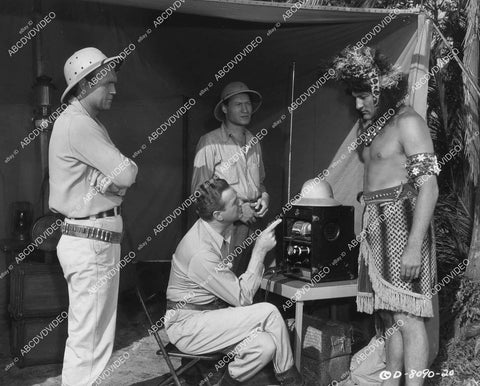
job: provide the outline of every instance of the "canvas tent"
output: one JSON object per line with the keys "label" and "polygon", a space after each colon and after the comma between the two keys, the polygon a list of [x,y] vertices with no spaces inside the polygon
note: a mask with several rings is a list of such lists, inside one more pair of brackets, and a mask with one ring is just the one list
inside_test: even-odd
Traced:
{"label": "canvas tent", "polygon": [[[408,73],[413,82],[427,71],[429,39],[428,26],[423,16],[413,12],[397,12],[390,22],[386,17],[392,10],[361,10],[303,6],[284,20],[292,4],[240,1],[186,1],[169,17],[158,24],[164,9],[173,8],[170,1],[144,0],[139,1],[109,0],[90,2],[41,1],[40,18],[54,11],[56,17],[40,31],[42,42],[42,68],[45,75],[52,77],[54,86],[53,110],[60,105],[59,98],[65,86],[62,64],[71,53],[84,46],[95,46],[112,55],[131,47],[119,78],[118,95],[111,111],[102,116],[121,152],[130,155],[143,151],[135,158],[141,168],[136,187],[131,189],[125,203],[128,236],[126,248],[134,249],[140,258],[169,259],[181,235],[182,221],[177,218],[159,234],[153,229],[188,197],[195,145],[201,135],[218,127],[211,112],[224,85],[233,80],[241,80],[262,93],[264,100],[262,107],[254,117],[251,129],[254,134],[265,128],[269,132],[262,141],[267,173],[266,186],[272,197],[270,214],[278,213],[288,199],[287,188],[290,89],[290,69],[294,61],[296,71],[294,93],[295,100],[322,76],[331,57],[348,44],[354,44],[365,36],[372,38],[367,44],[379,47]],[[39,202],[41,180],[39,140],[22,147],[21,142],[33,128],[31,121],[34,104],[32,86],[35,81],[36,60],[33,40],[11,57],[7,51],[25,34],[18,31],[33,18],[29,1],[19,6],[13,2],[3,6],[1,44],[2,68],[8,76],[3,79],[0,105],[3,127],[2,156],[7,157],[16,148],[20,152],[1,167],[3,182],[2,217],[7,218],[9,202],[26,199],[37,204],[37,215],[42,214]],[[328,180],[333,184],[336,196],[344,203],[352,204],[354,195],[361,189],[361,170],[354,154],[348,153],[345,145],[351,142],[355,115],[348,95],[335,82],[326,82],[293,112],[292,141],[291,194],[297,193],[305,180],[316,175],[330,165]],[[422,115],[426,109],[426,89],[422,88],[412,94],[413,105]],[[151,134],[177,112],[178,120],[156,140]],[[196,104],[179,118],[178,109],[192,97]],[[250,51],[244,47],[256,39],[258,45]],[[6,236],[8,229],[5,220],[0,230]],[[240,57],[232,69],[224,66],[235,61]],[[272,124],[281,120],[280,124],[272,129]],[[377,34],[376,25],[383,26]]]}
{"label": "canvas tent", "polygon": [[[225,84],[235,80],[243,81],[263,95],[263,105],[253,118],[251,130],[254,134],[265,128],[269,133],[261,140],[267,176],[265,183],[271,198],[270,216],[280,213],[288,198],[288,161],[290,130],[292,135],[291,181],[290,194],[298,193],[303,183],[327,168],[337,199],[361,210],[354,198],[361,189],[362,169],[354,152],[348,153],[347,146],[354,140],[356,116],[350,98],[337,83],[329,81],[309,96],[293,113],[292,128],[288,108],[291,101],[291,67],[295,61],[294,99],[298,98],[324,74],[333,55],[349,44],[355,44],[368,35],[368,44],[379,48],[408,74],[412,85],[428,71],[430,28],[425,16],[414,11],[396,11],[394,17],[386,18],[393,10],[356,9],[304,6],[295,9],[292,4],[246,1],[204,0],[115,0],[79,1],[44,0],[32,2],[2,1],[0,17],[0,51],[3,76],[1,81],[0,110],[2,138],[0,145],[2,161],[18,149],[14,158],[0,165],[2,188],[0,192],[0,237],[9,237],[9,204],[14,201],[26,200],[35,204],[36,216],[43,214],[40,140],[34,140],[25,147],[20,143],[34,129],[31,120],[35,103],[32,89],[36,76],[42,74],[49,76],[56,88],[53,92],[52,111],[60,106],[60,96],[64,89],[63,65],[67,57],[80,48],[94,46],[111,55],[130,49],[119,76],[118,93],[111,110],[100,117],[107,127],[113,140],[124,154],[135,157],[140,169],[136,186],[129,191],[124,205],[127,236],[123,246],[123,256],[132,249],[140,259],[169,259],[188,224],[187,216],[180,215],[159,233],[153,230],[178,208],[183,213],[182,203],[188,197],[195,146],[200,136],[217,127],[212,111]],[[52,11],[56,16],[12,56],[9,51],[36,23]],[[426,86],[409,95],[411,103],[422,116],[426,111]],[[195,102],[185,115],[178,114],[179,108],[192,98]],[[172,125],[158,137],[151,134],[167,122],[169,118]],[[175,11],[169,15],[164,11],[173,7]],[[230,69],[227,64],[235,60],[236,64]],[[189,207],[190,221],[194,216]]]}

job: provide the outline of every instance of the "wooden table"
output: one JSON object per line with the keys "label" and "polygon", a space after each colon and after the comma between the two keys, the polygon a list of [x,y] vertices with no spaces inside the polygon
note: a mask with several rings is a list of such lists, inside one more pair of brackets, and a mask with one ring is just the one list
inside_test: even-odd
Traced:
{"label": "wooden table", "polygon": [[[298,370],[301,371],[302,331],[304,301],[352,297],[356,296],[357,292],[357,280],[350,280],[312,284],[305,281],[289,278],[282,275],[275,275],[269,284],[268,282],[270,275],[263,278],[261,284],[261,288],[268,291],[289,299],[285,304],[288,307],[295,304],[295,343],[294,352],[295,364]],[[335,310],[332,310],[334,319]]]}

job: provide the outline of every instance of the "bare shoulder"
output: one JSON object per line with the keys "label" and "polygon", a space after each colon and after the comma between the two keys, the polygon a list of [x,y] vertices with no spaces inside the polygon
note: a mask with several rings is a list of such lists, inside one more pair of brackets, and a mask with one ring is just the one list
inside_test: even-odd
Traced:
{"label": "bare shoulder", "polygon": [[402,135],[409,135],[428,134],[429,137],[429,130],[427,125],[424,119],[411,107],[407,106],[401,108],[396,117],[396,124],[399,130]]}
{"label": "bare shoulder", "polygon": [[419,152],[429,152],[434,151],[429,129],[425,121],[413,108],[407,106],[401,108],[396,117],[396,124],[401,142],[406,151],[407,154],[413,154]]}

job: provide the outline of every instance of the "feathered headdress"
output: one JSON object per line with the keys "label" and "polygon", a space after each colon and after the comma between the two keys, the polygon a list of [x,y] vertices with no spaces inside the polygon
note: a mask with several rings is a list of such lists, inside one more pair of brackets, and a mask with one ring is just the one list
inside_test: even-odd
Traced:
{"label": "feathered headdress", "polygon": [[377,105],[380,95],[380,89],[396,87],[402,78],[403,74],[399,66],[393,66],[372,48],[364,46],[359,48],[355,46],[348,46],[333,60],[333,69],[335,70],[337,80],[341,80],[347,83],[356,82],[362,82],[369,86],[374,99],[375,106]]}

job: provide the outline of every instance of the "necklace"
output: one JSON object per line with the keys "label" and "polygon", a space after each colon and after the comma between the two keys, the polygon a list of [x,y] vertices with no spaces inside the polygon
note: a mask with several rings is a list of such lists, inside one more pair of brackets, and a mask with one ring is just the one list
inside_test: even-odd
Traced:
{"label": "necklace", "polygon": [[372,125],[365,131],[361,134],[365,134],[366,138],[362,141],[366,147],[369,147],[375,138],[380,132],[384,126],[385,125],[380,126],[376,125]]}
{"label": "necklace", "polygon": [[[392,113],[389,117],[385,117],[385,114],[380,117],[371,125],[365,130],[364,129],[361,135],[364,135],[365,137],[363,140],[364,146],[369,147],[375,138],[385,126],[389,120],[391,116],[395,115],[393,114]],[[392,109],[392,111],[396,111],[394,110]]]}

